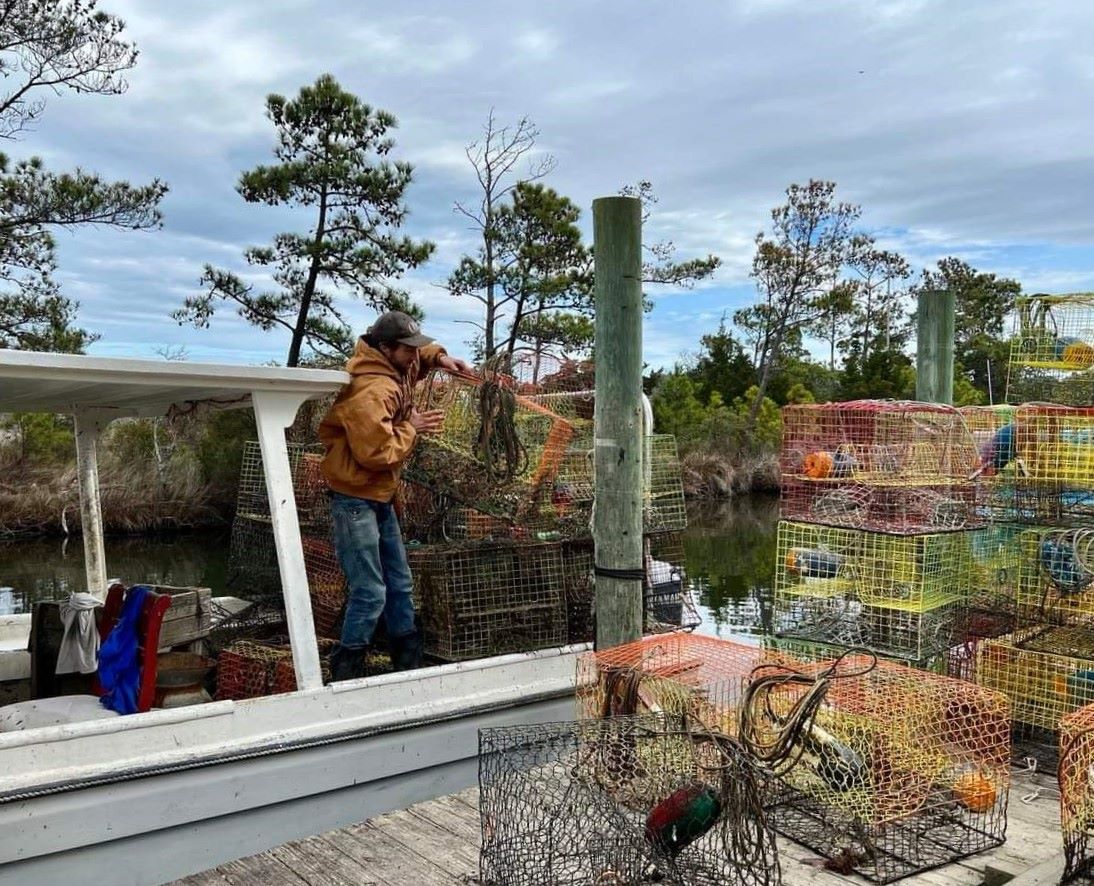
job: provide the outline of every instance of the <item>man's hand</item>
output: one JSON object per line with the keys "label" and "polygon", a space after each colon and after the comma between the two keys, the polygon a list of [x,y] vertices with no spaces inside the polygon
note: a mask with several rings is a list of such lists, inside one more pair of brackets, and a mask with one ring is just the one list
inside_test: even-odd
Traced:
{"label": "man's hand", "polygon": [[418,433],[426,435],[436,434],[440,430],[444,420],[444,416],[442,410],[432,410],[424,412],[420,412],[416,409],[412,411],[408,420]]}
{"label": "man's hand", "polygon": [[437,359],[437,365],[441,368],[447,371],[467,375],[475,375],[474,367],[462,360],[450,356],[446,354]]}

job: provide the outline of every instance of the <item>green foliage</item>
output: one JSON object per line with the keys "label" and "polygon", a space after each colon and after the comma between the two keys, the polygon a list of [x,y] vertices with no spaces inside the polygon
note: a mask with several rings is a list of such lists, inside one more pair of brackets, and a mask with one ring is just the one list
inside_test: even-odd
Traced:
{"label": "green foliage", "polygon": [[725,402],[730,402],[743,394],[754,382],[755,370],[743,348],[726,325],[724,314],[716,333],[706,334],[700,339],[701,351],[695,366],[690,375],[697,382],[700,399],[707,400],[716,393]]}
{"label": "green foliage", "polygon": [[178,322],[207,328],[220,302],[232,304],[242,318],[264,330],[283,329],[291,334],[286,365],[298,366],[304,346],[321,356],[349,355],[354,343],[354,331],[336,302],[337,291],[348,291],[377,310],[411,308],[408,295],[390,282],[425,261],[433,251],[433,244],[397,234],[408,213],[402,199],[413,175],[410,164],[388,159],[395,145],[388,132],[397,125],[394,115],[371,107],[343,89],[331,75],[324,75],[291,100],[272,94],[267,100],[267,115],[277,130],[276,165],[258,167],[241,175],[237,190],[247,202],[308,208],[314,220],[308,233],[279,233],[269,247],[252,247],[243,254],[249,265],[272,275],[278,289],[258,291],[235,273],[207,266],[201,280],[205,292],[187,299],[183,308],[172,314]]}
{"label": "green foliage", "polygon": [[[81,353],[96,337],[73,325],[78,304],[62,295],[53,276],[56,269],[53,229],[95,224],[128,229],[155,228],[161,223],[157,206],[168,188],[157,179],[145,187],[107,181],[82,170],[59,174],[48,171],[38,157],[13,162],[0,152],[0,347]],[[80,93],[110,95],[124,91],[126,84],[120,75],[135,64],[136,50],[121,38],[124,22],[97,9],[94,0],[7,2],[0,3],[0,75],[10,90],[0,96],[0,139],[12,140],[40,117],[46,104],[43,96],[67,88]]]}
{"label": "green foliage", "polygon": [[240,409],[214,412],[205,425],[195,447],[205,480],[219,489],[235,490],[238,486],[242,462],[244,445],[247,441],[256,439],[257,435],[254,413],[250,410]]}
{"label": "green foliage", "polygon": [[745,425],[750,432],[758,425],[768,387],[785,355],[786,349],[808,324],[816,322],[820,301],[825,297],[839,274],[852,232],[851,227],[862,211],[856,205],[835,201],[835,182],[811,180],[806,186],[793,184],[786,190],[787,202],[771,210],[771,234],[757,233],[751,275],[756,282],[760,298],[759,304],[735,312],[734,321],[745,333],[753,348],[756,367],[758,396],[752,398]]}
{"label": "green foliage", "polygon": [[739,448],[754,452],[777,449],[781,441],[782,425],[779,407],[774,401],[761,395],[759,386],[753,384],[743,396],[736,399],[733,404],[733,411],[742,419],[742,438],[739,442]]}
{"label": "green foliage", "polygon": [[[1021,294],[1021,285],[1017,281],[977,270],[958,258],[948,257],[938,261],[937,270],[925,270],[916,291],[946,289],[955,293],[955,363],[964,367],[975,387],[986,395],[993,395],[996,401],[1001,399],[1008,357],[1008,345],[1004,337],[1006,319],[1014,307],[1016,297]],[[993,390],[989,391],[989,374]]]}
{"label": "green foliage", "polygon": [[130,419],[116,421],[110,425],[104,443],[111,455],[121,464],[130,464],[155,461],[155,419]]}
{"label": "green foliage", "polygon": [[662,378],[651,398],[655,429],[660,433],[673,434],[685,445],[696,438],[703,423],[711,417],[712,411],[723,408],[717,393],[705,404],[698,398],[696,384],[684,372],[674,372]]}
{"label": "green foliage", "polygon": [[14,461],[22,465],[53,466],[66,463],[74,459],[75,445],[72,421],[69,417],[42,413],[15,413],[4,418],[0,423],[0,428],[12,435],[14,439],[8,448]]}
{"label": "green foliage", "polygon": [[128,86],[120,74],[136,65],[137,50],[121,38],[125,22],[96,8],[96,0],[4,0],[0,5],[0,78],[15,78],[9,91],[0,97],[0,138],[12,138],[39,118],[46,104],[41,95],[67,88],[79,93],[116,94],[123,92]]}

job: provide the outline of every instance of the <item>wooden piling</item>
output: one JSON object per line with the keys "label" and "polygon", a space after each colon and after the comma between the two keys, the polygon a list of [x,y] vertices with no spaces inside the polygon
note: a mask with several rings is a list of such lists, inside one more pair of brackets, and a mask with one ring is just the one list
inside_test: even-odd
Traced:
{"label": "wooden piling", "polygon": [[916,400],[926,402],[952,404],[953,397],[955,314],[955,296],[951,290],[923,291],[919,296],[916,315],[917,333]]}
{"label": "wooden piling", "polygon": [[596,395],[594,417],[595,461],[595,505],[593,527],[595,557],[596,647],[601,650],[642,637],[643,610],[642,587],[643,551],[642,526],[642,312],[641,271],[641,202],[634,197],[605,197],[593,201],[594,234]]}

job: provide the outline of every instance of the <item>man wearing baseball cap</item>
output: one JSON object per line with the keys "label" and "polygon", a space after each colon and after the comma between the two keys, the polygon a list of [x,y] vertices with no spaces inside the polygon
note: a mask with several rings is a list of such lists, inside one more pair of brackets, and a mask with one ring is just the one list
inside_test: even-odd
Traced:
{"label": "man wearing baseball cap", "polygon": [[421,638],[416,627],[412,596],[412,579],[393,502],[401,468],[410,455],[418,435],[437,433],[444,419],[440,411],[419,412],[414,406],[413,389],[419,378],[435,367],[466,374],[473,370],[466,362],[452,358],[431,338],[423,334],[416,320],[404,312],[390,311],[381,315],[359,340],[346,368],[352,380],[343,388],[319,427],[319,437],[326,449],[321,468],[330,490],[334,547],[347,580],[348,590],[341,639],[330,657],[333,681],[365,677],[367,651],[381,615],[385,620],[393,665],[397,671],[419,666],[421,658]]}

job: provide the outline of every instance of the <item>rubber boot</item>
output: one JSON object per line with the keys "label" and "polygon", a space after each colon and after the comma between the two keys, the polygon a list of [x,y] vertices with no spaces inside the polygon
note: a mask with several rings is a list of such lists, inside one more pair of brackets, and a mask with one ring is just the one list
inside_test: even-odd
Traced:
{"label": "rubber boot", "polygon": [[348,647],[338,644],[331,653],[330,659],[331,681],[336,682],[366,677],[368,647]]}
{"label": "rubber boot", "polygon": [[393,671],[404,671],[421,667],[422,653],[422,641],[420,632],[415,630],[407,634],[389,638],[389,645]]}

